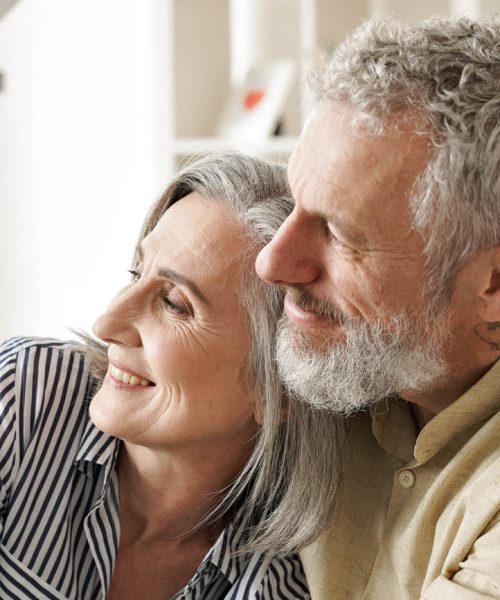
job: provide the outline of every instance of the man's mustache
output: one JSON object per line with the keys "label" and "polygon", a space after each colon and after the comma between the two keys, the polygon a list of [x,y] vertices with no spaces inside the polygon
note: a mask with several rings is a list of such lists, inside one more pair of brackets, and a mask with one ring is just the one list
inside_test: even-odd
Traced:
{"label": "man's mustache", "polygon": [[352,324],[353,320],[349,317],[333,302],[317,298],[307,291],[300,288],[286,288],[286,292],[291,298],[294,304],[300,308],[312,312],[322,318],[333,321],[342,325]]}

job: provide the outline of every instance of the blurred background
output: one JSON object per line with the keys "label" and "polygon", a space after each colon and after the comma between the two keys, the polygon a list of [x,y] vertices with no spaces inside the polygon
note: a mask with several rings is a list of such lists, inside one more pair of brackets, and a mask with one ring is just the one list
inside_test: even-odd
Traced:
{"label": "blurred background", "polygon": [[391,14],[405,22],[415,22],[433,16],[466,15],[475,17],[500,12],[500,0],[247,0],[0,0],[0,338],[21,334],[73,337],[68,327],[88,329],[118,289],[126,283],[134,246],[145,213],[173,174],[188,161],[213,150],[233,148],[270,158],[286,160],[309,111],[300,91],[304,72],[335,46],[349,30],[373,13]]}

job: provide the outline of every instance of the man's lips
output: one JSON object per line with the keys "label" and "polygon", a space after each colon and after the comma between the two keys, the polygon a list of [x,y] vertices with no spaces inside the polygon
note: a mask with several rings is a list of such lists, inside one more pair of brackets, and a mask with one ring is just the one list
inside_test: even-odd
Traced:
{"label": "man's lips", "polygon": [[312,310],[310,310],[301,307],[294,303],[293,297],[290,293],[286,293],[284,301],[284,310],[288,318],[293,322],[300,326],[311,327],[324,327],[338,324],[337,322],[322,316]]}

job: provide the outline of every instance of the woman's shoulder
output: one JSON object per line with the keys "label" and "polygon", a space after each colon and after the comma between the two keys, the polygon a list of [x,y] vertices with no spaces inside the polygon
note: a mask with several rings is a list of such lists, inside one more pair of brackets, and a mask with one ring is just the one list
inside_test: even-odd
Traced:
{"label": "woman's shoulder", "polygon": [[274,556],[268,564],[265,575],[262,582],[261,597],[262,600],[309,600],[310,598],[307,582],[301,560],[298,553],[294,553],[283,556]]}
{"label": "woman's shoulder", "polygon": [[242,597],[254,600],[309,600],[310,596],[306,579],[299,555],[295,553],[284,556],[278,556],[267,553],[262,553],[257,551],[246,555],[243,559],[233,558],[232,573],[238,573],[237,577],[232,580],[230,593],[224,597],[234,599]]}
{"label": "woman's shoulder", "polygon": [[19,336],[4,340],[0,344],[0,368],[4,369],[7,364],[13,365],[17,363],[20,358],[32,353],[50,355],[54,352],[71,353],[80,355],[84,354],[83,347],[77,341],[65,341],[51,338]]}
{"label": "woman's shoulder", "polygon": [[68,413],[81,414],[82,426],[85,419],[85,405],[89,398],[89,391],[92,384],[88,362],[84,351],[76,343],[45,338],[35,338],[17,337],[6,341],[0,345],[0,436],[2,440],[2,451],[6,446],[6,441],[11,438],[17,453],[23,454],[36,432],[44,431],[49,436],[50,431],[60,427]]}
{"label": "woman's shoulder", "polygon": [[76,387],[80,389],[87,385],[89,374],[88,362],[82,346],[73,341],[65,341],[47,338],[17,337],[7,340],[0,344],[0,398],[4,405],[6,397],[10,399],[13,394],[18,401],[24,398],[37,404],[45,398],[47,392],[54,394],[55,390],[59,388],[65,395]]}
{"label": "woman's shoulder", "polygon": [[248,538],[245,526],[236,519],[236,522],[230,523],[221,534],[210,555],[210,560],[230,582],[230,590],[224,598],[243,598],[265,600],[309,600],[310,596],[304,571],[299,553],[277,554],[270,550],[264,551],[247,549],[246,544]]}

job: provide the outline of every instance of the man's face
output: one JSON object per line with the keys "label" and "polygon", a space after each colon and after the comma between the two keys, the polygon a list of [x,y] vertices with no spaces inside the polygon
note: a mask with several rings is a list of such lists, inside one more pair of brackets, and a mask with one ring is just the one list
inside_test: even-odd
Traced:
{"label": "man's face", "polygon": [[[441,351],[445,339],[444,327],[427,327],[438,311],[425,295],[426,279],[422,238],[412,228],[409,201],[415,180],[425,169],[431,152],[427,138],[405,131],[379,136],[357,133],[352,126],[352,113],[346,106],[331,106],[317,110],[303,133],[289,164],[289,179],[297,205],[273,240],[258,256],[257,271],[263,279],[286,287],[285,316],[279,343],[279,360],[283,375],[292,390],[313,403],[344,411],[351,401],[345,395],[352,397],[352,410],[369,403],[374,395],[396,392],[407,386],[423,388],[442,374],[444,369]],[[332,375],[332,369],[339,375],[331,384],[343,398],[339,398],[340,407],[330,406],[333,391],[322,389],[315,401],[313,388]],[[396,368],[406,373],[393,375],[385,372]],[[414,374],[424,372],[425,376],[415,379]],[[380,389],[372,384],[384,380]]]}

